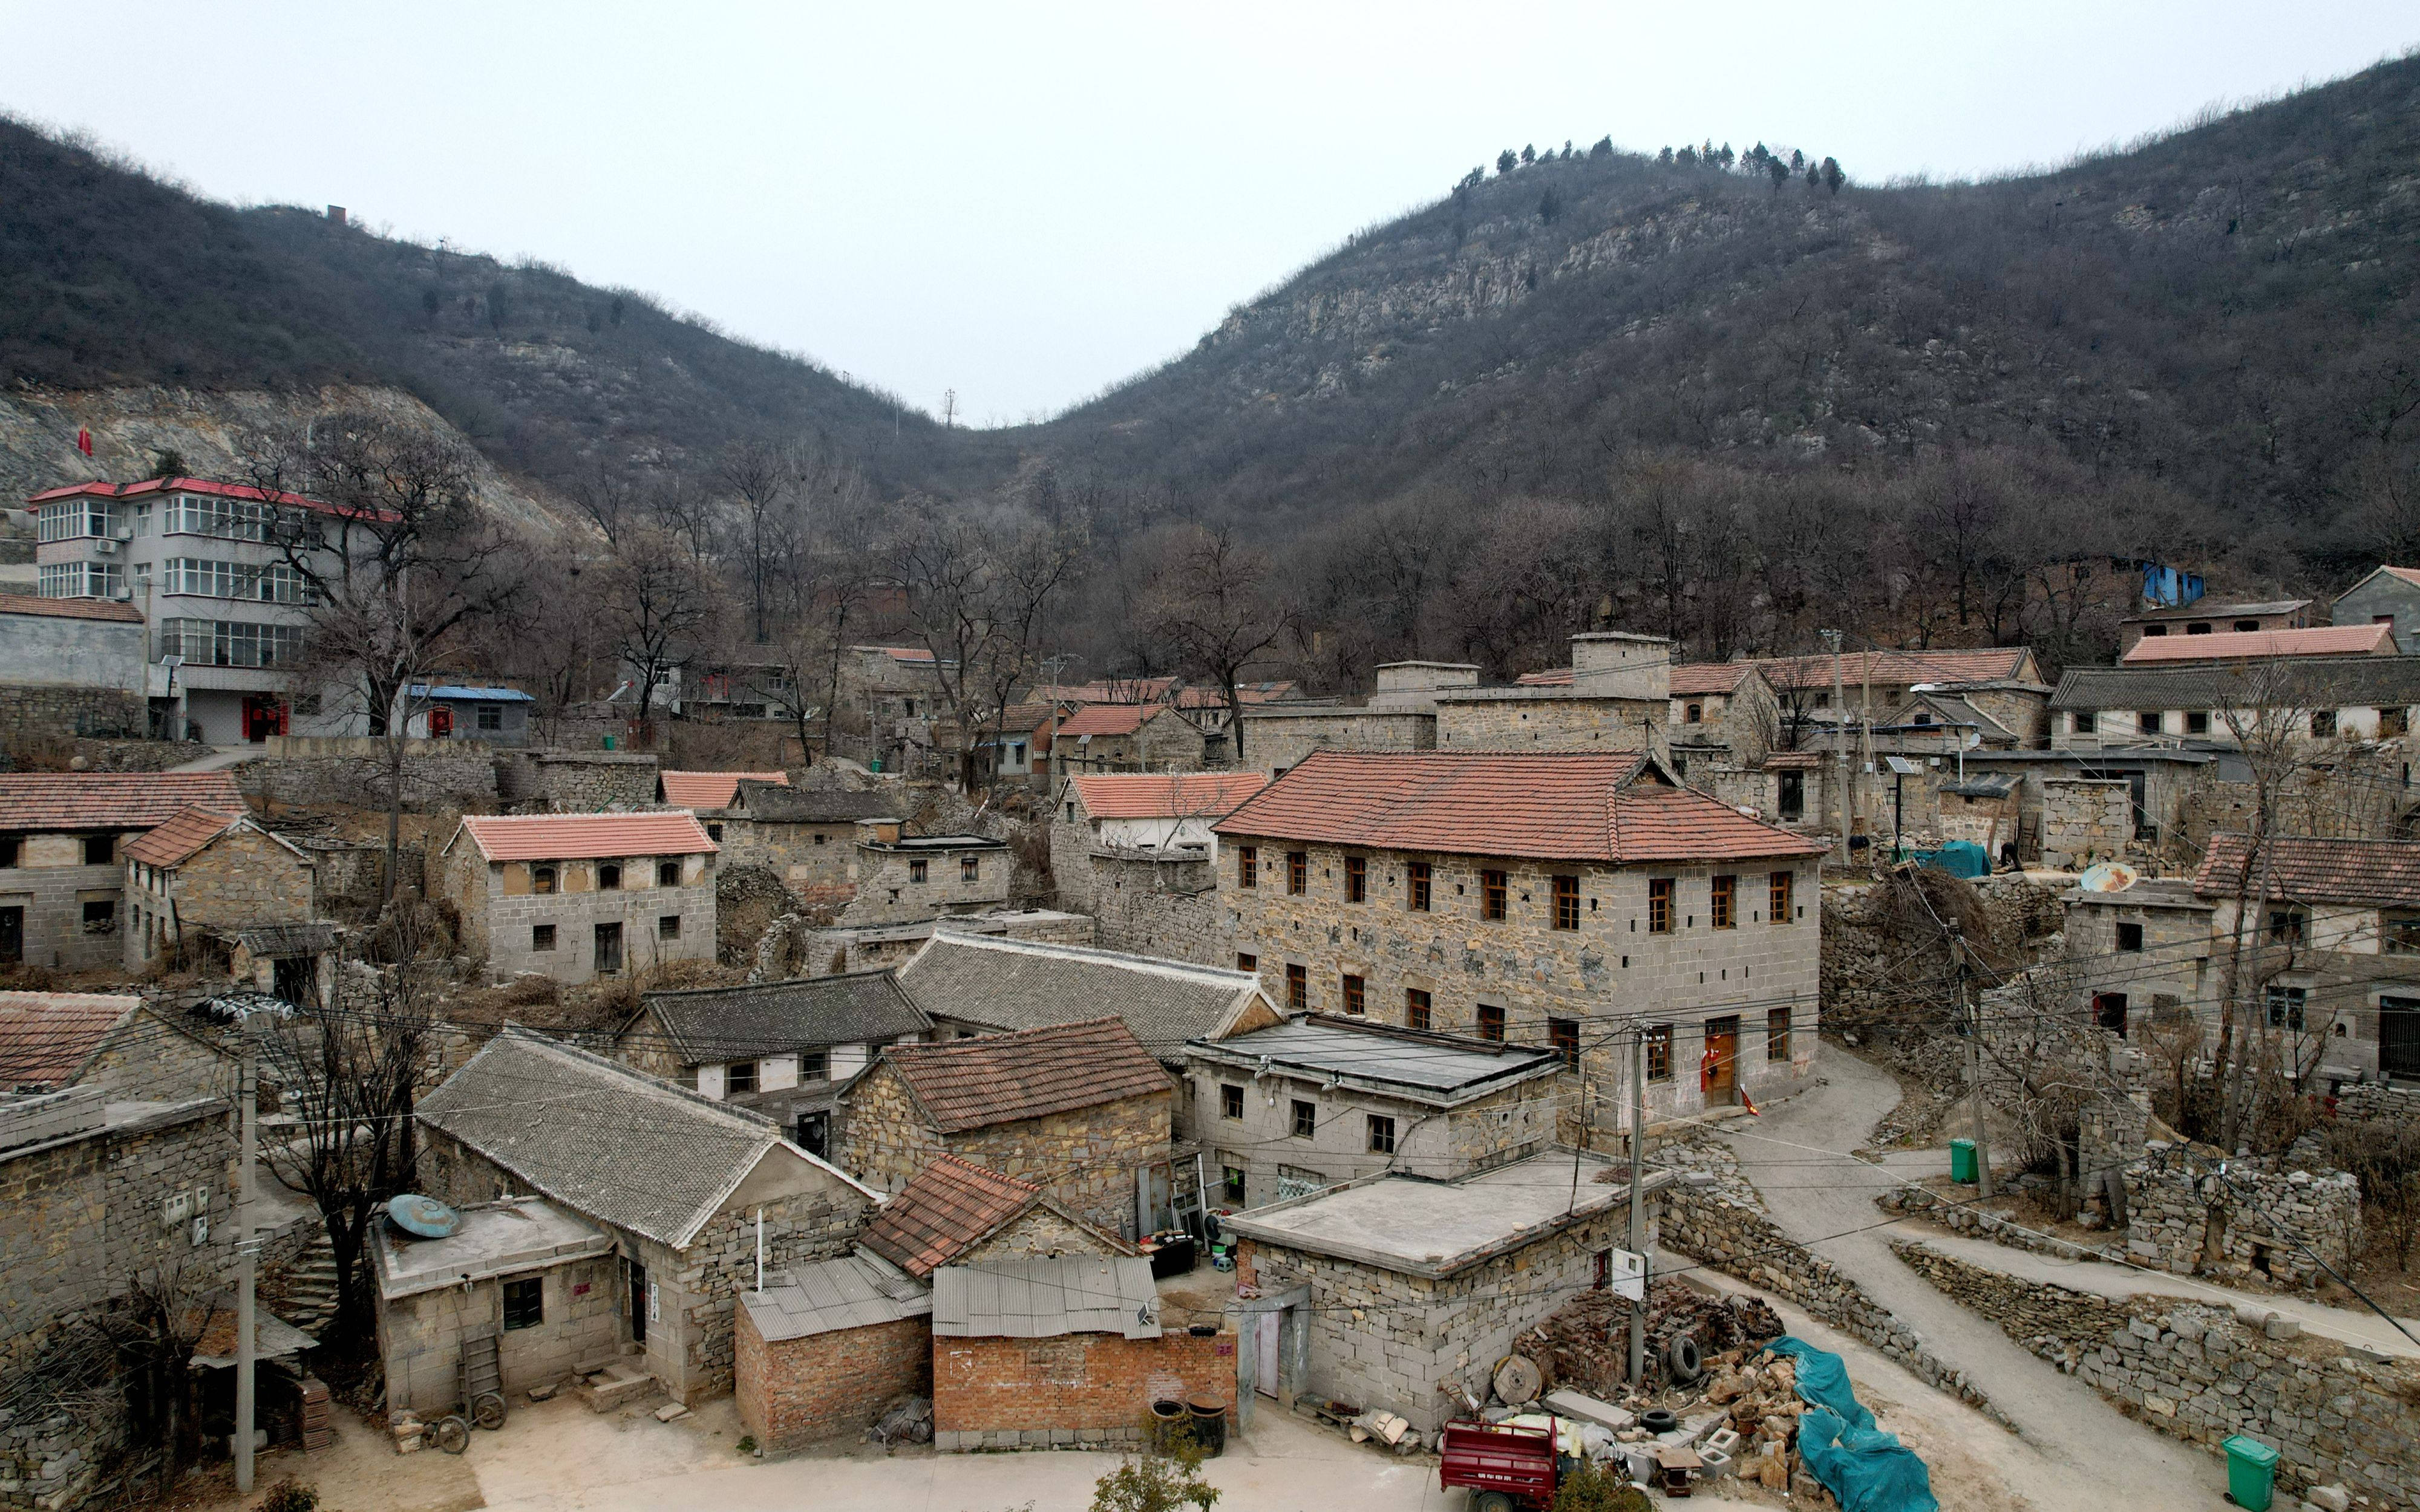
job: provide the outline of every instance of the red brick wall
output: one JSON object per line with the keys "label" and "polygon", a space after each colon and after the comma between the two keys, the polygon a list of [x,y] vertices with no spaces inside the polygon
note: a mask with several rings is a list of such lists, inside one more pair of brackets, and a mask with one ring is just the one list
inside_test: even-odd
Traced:
{"label": "red brick wall", "polygon": [[935,1427],[937,1431],[1140,1428],[1155,1399],[1200,1399],[1233,1403],[1236,1366],[1233,1334],[1201,1336],[1174,1331],[1156,1339],[1132,1340],[1114,1335],[1074,1335],[1044,1339],[937,1337],[933,1340]]}
{"label": "red brick wall", "polygon": [[929,1393],[932,1359],[929,1319],[922,1317],[767,1344],[744,1305],[737,1309],[735,1393],[742,1420],[763,1449],[776,1453],[863,1428],[890,1399],[905,1393]]}

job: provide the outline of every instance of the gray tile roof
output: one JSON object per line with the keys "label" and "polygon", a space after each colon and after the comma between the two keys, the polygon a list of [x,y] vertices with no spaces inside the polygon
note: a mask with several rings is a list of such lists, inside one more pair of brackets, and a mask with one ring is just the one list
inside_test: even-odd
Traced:
{"label": "gray tile roof", "polygon": [[931,1021],[901,988],[892,969],[725,988],[651,992],[643,995],[644,1012],[624,1027],[621,1038],[650,1034],[650,1015],[686,1065],[760,1057],[807,1048],[857,1043],[883,1043],[902,1036],[929,1030]]}
{"label": "gray tile roof", "polygon": [[727,811],[759,821],[791,823],[844,823],[899,816],[902,810],[901,796],[890,791],[790,786],[744,779],[737,785],[732,804]]}
{"label": "gray tile roof", "polygon": [[509,1026],[418,1104],[418,1118],[531,1184],[538,1193],[589,1217],[683,1248],[739,1182],[783,1140],[772,1122],[596,1056]]}
{"label": "gray tile roof", "polygon": [[1265,1059],[1272,1067],[1300,1070],[1324,1079],[1332,1075],[1354,1087],[1445,1104],[1492,1093],[1516,1082],[1554,1074],[1561,1062],[1551,1049],[1514,1046],[1393,1027],[1326,1015],[1306,1015],[1279,1026],[1187,1046],[1197,1059],[1252,1067]]}
{"label": "gray tile roof", "polygon": [[2420,705],[2420,656],[2302,657],[2280,663],[2157,664],[2130,668],[2078,668],[2066,671],[2048,705],[2056,710],[2211,709],[2244,705],[2256,702],[2398,707]]}
{"label": "gray tile roof", "polygon": [[898,970],[900,984],[927,1014],[1002,1030],[1020,1030],[1117,1015],[1153,1056],[1163,1061],[1180,1061],[1187,1041],[1215,1035],[1260,986],[1256,974],[1082,947],[937,931],[932,942]]}
{"label": "gray tile roof", "polygon": [[334,949],[337,944],[336,925],[327,922],[302,922],[253,926],[225,931],[225,936],[242,945],[256,956],[272,958],[284,956],[315,955]]}
{"label": "gray tile roof", "polygon": [[1161,1334],[1157,1296],[1147,1258],[1080,1257],[943,1267],[934,1273],[933,1331],[936,1336],[1043,1338],[1080,1333],[1118,1334],[1133,1339],[1156,1339]]}
{"label": "gray tile roof", "polygon": [[739,1298],[766,1341],[776,1342],[844,1330],[873,1326],[930,1314],[934,1305],[927,1287],[878,1257],[860,1251],[830,1260],[790,1268],[761,1291],[742,1291]]}

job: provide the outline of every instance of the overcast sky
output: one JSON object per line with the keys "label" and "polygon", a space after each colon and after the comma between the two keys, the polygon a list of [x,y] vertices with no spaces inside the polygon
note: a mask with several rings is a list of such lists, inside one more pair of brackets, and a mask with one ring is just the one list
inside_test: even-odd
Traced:
{"label": "overcast sky", "polygon": [[1280,5],[535,5],[140,4],[0,0],[0,108],[47,124],[85,129],[208,195],[240,202],[337,203],[395,235],[559,264],[589,282],[644,288],[750,339],[804,352],[931,410],[954,388],[963,419],[1001,424],[1055,410],[1189,346],[1225,312],[1362,226],[1430,199],[1503,147],[1764,141],[1838,157],[1854,178],[2001,172],[2169,126],[2202,106],[2350,73],[2420,41],[2412,0],[1904,4]]}

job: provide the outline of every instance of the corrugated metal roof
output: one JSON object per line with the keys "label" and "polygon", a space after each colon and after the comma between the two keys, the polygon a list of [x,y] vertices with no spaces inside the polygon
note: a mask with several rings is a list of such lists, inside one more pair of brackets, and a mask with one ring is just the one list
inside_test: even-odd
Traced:
{"label": "corrugated metal roof", "polygon": [[930,1288],[877,1257],[861,1251],[822,1262],[795,1266],[781,1273],[764,1290],[742,1290],[739,1298],[761,1335],[769,1343],[857,1328],[877,1326],[933,1312]]}
{"label": "corrugated metal roof", "polygon": [[1138,1257],[1062,1257],[944,1267],[934,1273],[933,1331],[936,1336],[1041,1338],[1090,1333],[1117,1334],[1131,1339],[1153,1339],[1161,1336],[1159,1304],[1147,1258]]}

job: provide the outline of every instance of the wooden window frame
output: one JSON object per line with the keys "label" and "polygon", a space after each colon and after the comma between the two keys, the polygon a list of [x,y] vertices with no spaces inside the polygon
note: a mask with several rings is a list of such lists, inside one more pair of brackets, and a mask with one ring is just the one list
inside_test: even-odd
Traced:
{"label": "wooden window frame", "polygon": [[1677,879],[1668,877],[1648,879],[1648,933],[1657,934],[1668,934],[1675,932]]}
{"label": "wooden window frame", "polygon": [[1430,1030],[1434,1024],[1434,1003],[1432,994],[1426,990],[1415,988],[1405,988],[1405,1024],[1407,1027],[1419,1030]]}
{"label": "wooden window frame", "polygon": [[1308,1140],[1315,1138],[1317,1128],[1317,1110],[1315,1103],[1295,1098],[1291,1102],[1289,1134],[1290,1138]]}
{"label": "wooden window frame", "polygon": [[1369,1114],[1364,1117],[1368,1152],[1391,1156],[1396,1152],[1396,1121],[1392,1116]]}
{"label": "wooden window frame", "polygon": [[1581,1050],[1579,1020],[1565,1018],[1549,1018],[1549,1045],[1561,1058],[1566,1069],[1575,1071],[1579,1069]]}
{"label": "wooden window frame", "polygon": [[1710,926],[1719,931],[1736,928],[1737,875],[1725,873],[1714,875],[1710,880]]}
{"label": "wooden window frame", "polygon": [[1345,901],[1349,903],[1361,903],[1367,901],[1367,858],[1360,856],[1347,856],[1344,859]]}
{"label": "wooden window frame", "polygon": [[1789,922],[1794,905],[1794,871],[1777,870],[1768,873],[1768,918],[1771,923],[1779,924]]}
{"label": "wooden window frame", "polygon": [[1290,1011],[1308,1011],[1308,975],[1306,966],[1290,963],[1285,967],[1287,1007]]}
{"label": "wooden window frame", "polygon": [[1241,845],[1236,848],[1238,887],[1246,888],[1255,888],[1257,885],[1258,858],[1258,847],[1251,845]]}
{"label": "wooden window frame", "polygon": [[1792,1010],[1786,1006],[1767,1010],[1766,1059],[1770,1062],[1788,1061],[1791,1057],[1791,1038],[1792,1024]]}
{"label": "wooden window frame", "polygon": [[1366,1015],[1366,979],[1357,974],[1342,973],[1340,980],[1342,1010],[1347,1016],[1360,1017]]}
{"label": "wooden window frame", "polygon": [[1476,1038],[1495,1043],[1505,1043],[1508,1036],[1509,1017],[1506,1009],[1498,1005],[1482,1003],[1476,1006],[1474,1022]]}
{"label": "wooden window frame", "polygon": [[1675,1026],[1667,1024],[1648,1026],[1644,1029],[1647,1079],[1650,1083],[1673,1081],[1672,1057]]}
{"label": "wooden window frame", "polygon": [[1220,1101],[1220,1117],[1224,1119],[1240,1122],[1245,1115],[1245,1089],[1240,1084],[1223,1083],[1219,1086]]}
{"label": "wooden window frame", "polygon": [[1433,866],[1429,861],[1406,861],[1406,905],[1408,912],[1432,912],[1433,895]]}
{"label": "wooden window frame", "polygon": [[1508,916],[1509,874],[1503,870],[1487,870],[1481,872],[1481,918],[1490,921],[1502,921]]}
{"label": "wooden window frame", "polygon": [[1290,896],[1307,896],[1308,868],[1307,852],[1301,851],[1286,852],[1287,878],[1286,893]]}
{"label": "wooden window frame", "polygon": [[1561,932],[1576,932],[1580,927],[1580,907],[1579,878],[1575,874],[1556,874],[1551,878],[1553,905],[1552,928]]}

